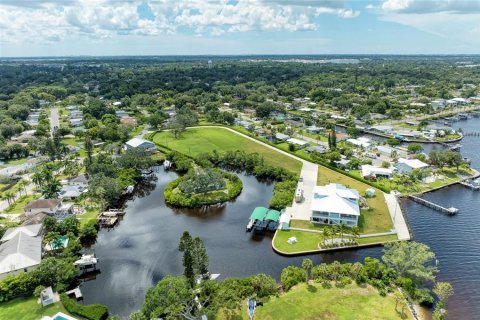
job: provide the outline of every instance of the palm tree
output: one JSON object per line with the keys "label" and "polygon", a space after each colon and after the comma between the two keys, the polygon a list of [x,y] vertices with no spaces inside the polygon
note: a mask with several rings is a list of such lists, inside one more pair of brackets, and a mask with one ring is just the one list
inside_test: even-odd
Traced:
{"label": "palm tree", "polygon": [[23,190],[25,195],[27,195],[27,192],[26,187],[29,183],[29,182],[23,179],[18,182],[19,188]]}
{"label": "palm tree", "polygon": [[307,259],[303,259],[302,266],[306,273],[306,281],[308,284],[309,276],[310,272],[313,267],[313,263],[311,259],[305,258]]}
{"label": "palm tree", "polygon": [[341,242],[343,245],[343,237],[347,227],[342,223],[338,226],[338,231],[340,234]]}
{"label": "palm tree", "polygon": [[358,226],[352,226],[350,230],[352,235],[357,238],[360,236],[360,230]]}
{"label": "palm tree", "polygon": [[329,238],[331,236],[331,232],[332,233],[330,228],[328,227],[327,227],[323,229],[323,236],[324,240],[323,242],[325,246],[327,246],[327,242],[326,242]]}

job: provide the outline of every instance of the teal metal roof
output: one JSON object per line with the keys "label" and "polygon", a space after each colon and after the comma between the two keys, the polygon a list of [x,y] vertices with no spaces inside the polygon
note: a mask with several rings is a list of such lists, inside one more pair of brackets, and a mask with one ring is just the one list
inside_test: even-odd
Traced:
{"label": "teal metal roof", "polygon": [[280,217],[280,212],[276,210],[269,210],[266,216],[265,220],[268,220],[278,222]]}
{"label": "teal metal roof", "polygon": [[267,215],[268,211],[269,211],[267,208],[263,207],[256,207],[252,213],[250,217],[250,220],[261,220],[263,221]]}

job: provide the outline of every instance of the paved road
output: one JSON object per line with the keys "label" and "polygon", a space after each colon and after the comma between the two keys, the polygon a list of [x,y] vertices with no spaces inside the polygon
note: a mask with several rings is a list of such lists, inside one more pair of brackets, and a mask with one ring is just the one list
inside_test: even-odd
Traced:
{"label": "paved road", "polygon": [[51,135],[53,136],[54,129],[60,127],[59,114],[58,108],[52,108],[50,114],[50,127]]}
{"label": "paved road", "polygon": [[7,175],[7,176],[16,174],[17,172],[26,170],[36,165],[36,163],[40,160],[37,158],[33,158],[35,159],[30,159],[26,162],[25,163],[13,166],[7,166],[7,167],[0,170],[0,175]]}

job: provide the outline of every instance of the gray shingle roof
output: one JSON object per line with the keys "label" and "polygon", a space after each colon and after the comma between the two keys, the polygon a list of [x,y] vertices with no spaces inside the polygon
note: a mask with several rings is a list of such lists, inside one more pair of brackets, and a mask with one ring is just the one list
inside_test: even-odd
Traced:
{"label": "gray shingle roof", "polygon": [[41,249],[42,241],[41,237],[32,237],[23,232],[19,232],[10,240],[0,245],[0,274],[31,267],[39,264],[41,260]]}
{"label": "gray shingle roof", "polygon": [[31,224],[33,225],[19,226],[21,227],[10,228],[7,230],[3,236],[0,241],[3,242],[10,240],[19,233],[22,232],[31,237],[35,237],[39,235],[42,227],[42,224]]}

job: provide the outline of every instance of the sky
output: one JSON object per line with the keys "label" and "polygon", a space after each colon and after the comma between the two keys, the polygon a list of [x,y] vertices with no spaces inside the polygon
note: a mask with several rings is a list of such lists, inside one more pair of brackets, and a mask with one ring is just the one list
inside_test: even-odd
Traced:
{"label": "sky", "polygon": [[27,0],[0,0],[0,57],[106,55],[217,55],[280,54],[480,54],[480,0],[263,0]]}

